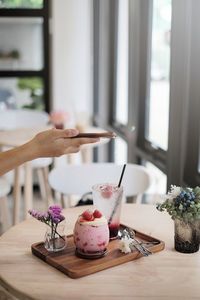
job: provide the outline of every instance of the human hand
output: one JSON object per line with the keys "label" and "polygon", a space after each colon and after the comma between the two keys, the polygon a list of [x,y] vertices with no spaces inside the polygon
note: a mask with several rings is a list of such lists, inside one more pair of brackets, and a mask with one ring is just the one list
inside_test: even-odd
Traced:
{"label": "human hand", "polygon": [[32,140],[28,143],[33,154],[34,158],[41,157],[57,157],[66,154],[79,152],[81,145],[85,144],[94,143],[99,141],[99,138],[78,138],[72,139],[70,138],[75,136],[80,132],[76,129],[69,129],[61,130],[53,128],[49,130],[38,133]]}

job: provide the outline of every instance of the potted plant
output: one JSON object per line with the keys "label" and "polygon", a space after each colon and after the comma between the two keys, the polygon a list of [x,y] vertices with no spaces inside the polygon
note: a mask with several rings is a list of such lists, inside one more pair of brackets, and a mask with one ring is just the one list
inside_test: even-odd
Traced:
{"label": "potted plant", "polygon": [[57,252],[63,250],[66,246],[66,235],[65,237],[64,232],[65,222],[64,224],[65,217],[61,214],[62,210],[61,206],[54,204],[56,205],[52,205],[48,208],[47,212],[40,212],[36,210],[32,209],[33,210],[29,210],[29,214],[33,217],[42,222],[46,224],[47,226],[46,235],[45,233],[44,247],[50,252]]}
{"label": "potted plant", "polygon": [[159,211],[167,211],[171,217],[174,221],[175,229],[175,234],[174,239],[175,245],[175,249],[180,252],[185,253],[191,253],[195,252],[199,250],[200,238],[200,187],[190,188],[189,187],[185,188],[175,186],[171,186],[170,190],[167,195],[165,201],[161,204],[156,205]]}

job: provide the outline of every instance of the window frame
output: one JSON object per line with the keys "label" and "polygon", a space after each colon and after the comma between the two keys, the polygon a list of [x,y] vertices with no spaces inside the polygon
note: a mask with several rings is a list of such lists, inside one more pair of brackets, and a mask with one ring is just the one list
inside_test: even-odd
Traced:
{"label": "window frame", "polygon": [[[113,130],[128,143],[128,162],[135,163],[142,163],[143,160],[150,162],[167,175],[167,189],[171,184],[180,185],[190,185],[195,183],[199,183],[200,176],[197,169],[200,129],[200,122],[197,114],[200,110],[200,102],[198,97],[200,94],[200,87],[197,78],[200,78],[200,63],[198,57],[200,50],[200,37],[198,34],[198,26],[194,26],[199,24],[198,11],[196,7],[196,0],[182,0],[180,5],[180,0],[172,0],[172,7],[171,43],[170,66],[170,97],[169,118],[168,149],[166,151],[156,146],[145,138],[145,118],[147,114],[148,105],[146,101],[149,93],[148,87],[150,72],[152,14],[153,0],[146,1],[136,0],[131,0],[129,3],[129,86],[128,90],[129,100],[129,107],[128,126],[121,126],[113,117],[115,110],[115,96],[116,90],[115,86],[116,74],[116,51],[111,47],[107,47],[107,56],[110,60],[103,59],[99,54],[99,64],[100,68],[104,68],[104,76],[109,70],[106,81],[109,77],[109,85],[98,84],[98,93],[106,95],[101,103],[102,110],[96,115],[105,116],[103,123],[97,122],[98,125],[102,124],[105,128]],[[113,18],[111,23],[103,24],[104,28],[112,24],[109,28],[109,35],[113,34]],[[129,129],[133,124],[137,128],[131,136]],[[108,160],[112,160],[112,142],[111,144]],[[194,156],[193,147],[190,147],[191,142],[196,148],[196,152]],[[99,75],[98,82],[103,78],[105,84],[105,77]],[[114,1],[111,1],[112,5],[106,6],[111,10]],[[104,2],[100,2],[102,6],[109,5]],[[197,35],[198,36],[198,47],[196,47]],[[195,116],[195,131],[193,130]],[[102,33],[98,34],[102,39]],[[94,97],[96,102],[98,97]],[[102,100],[100,96],[98,99]]]}
{"label": "window frame", "polygon": [[189,115],[188,120],[188,129],[186,137],[186,158],[184,172],[184,179],[187,185],[200,185],[200,172],[198,169],[199,165],[200,145],[200,119],[199,115],[200,111],[200,87],[199,83],[200,75],[200,63],[199,59],[200,47],[200,37],[198,27],[199,29],[198,23],[199,19],[198,12],[200,8],[200,3],[193,0],[191,2],[191,32],[190,65],[190,71],[189,75],[190,79],[189,90],[189,100],[188,111]]}

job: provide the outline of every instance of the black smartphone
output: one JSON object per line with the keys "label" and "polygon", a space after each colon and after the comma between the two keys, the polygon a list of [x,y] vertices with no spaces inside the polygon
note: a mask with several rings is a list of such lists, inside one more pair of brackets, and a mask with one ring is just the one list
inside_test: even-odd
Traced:
{"label": "black smartphone", "polygon": [[107,131],[109,132],[105,132],[89,133],[80,133],[77,135],[71,138],[108,138],[113,139],[111,138],[116,138],[116,133],[115,133],[111,131]]}

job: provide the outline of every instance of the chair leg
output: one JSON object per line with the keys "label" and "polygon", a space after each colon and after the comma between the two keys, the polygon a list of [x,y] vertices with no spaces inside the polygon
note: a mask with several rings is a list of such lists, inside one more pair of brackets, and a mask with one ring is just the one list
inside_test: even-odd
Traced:
{"label": "chair leg", "polygon": [[21,196],[20,176],[20,167],[19,167],[15,169],[14,175],[14,179],[13,196],[14,201],[13,210],[13,224],[16,225],[19,221],[20,204]]}
{"label": "chair leg", "polygon": [[1,197],[0,200],[0,219],[2,223],[3,231],[4,232],[11,227],[10,216],[8,205],[8,201],[7,197]]}
{"label": "chair leg", "polygon": [[46,202],[46,206],[49,207],[49,205],[53,203],[52,191],[48,183],[48,169],[46,166],[45,168],[41,168],[37,170],[37,172],[39,180],[40,188],[42,199],[44,199]]}
{"label": "chair leg", "polygon": [[25,176],[24,193],[24,215],[26,220],[30,215],[28,214],[28,210],[33,208],[33,190],[32,173],[32,168],[30,162],[26,162],[28,163],[25,163]]}
{"label": "chair leg", "polygon": [[67,156],[66,154],[67,163],[70,164],[74,164],[75,162],[75,155],[73,154],[68,154]]}
{"label": "chair leg", "polygon": [[42,168],[37,168],[36,170],[38,178],[40,188],[41,198],[45,200],[46,196],[45,186],[44,183],[44,179],[43,175]]}
{"label": "chair leg", "polygon": [[61,204],[62,208],[65,208],[65,201],[64,194],[61,193]]}
{"label": "chair leg", "polygon": [[82,162],[85,163],[90,163],[92,162],[92,158],[93,152],[91,148],[83,148],[83,150],[82,148],[80,152],[81,154]]}

